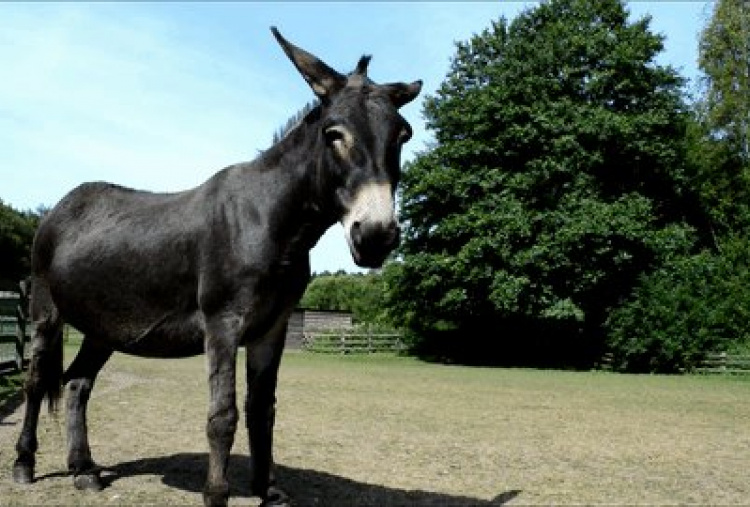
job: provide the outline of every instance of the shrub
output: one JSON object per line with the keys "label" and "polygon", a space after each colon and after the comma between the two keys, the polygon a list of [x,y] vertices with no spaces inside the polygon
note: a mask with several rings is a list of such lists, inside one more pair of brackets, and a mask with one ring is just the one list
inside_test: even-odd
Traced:
{"label": "shrub", "polygon": [[608,346],[612,354],[614,368],[622,371],[645,372],[676,372],[696,368],[708,352],[744,349],[748,347],[750,331],[750,259],[747,238],[735,238],[728,241],[719,253],[706,252],[679,258],[641,279],[631,298],[610,314],[606,325],[608,333]]}

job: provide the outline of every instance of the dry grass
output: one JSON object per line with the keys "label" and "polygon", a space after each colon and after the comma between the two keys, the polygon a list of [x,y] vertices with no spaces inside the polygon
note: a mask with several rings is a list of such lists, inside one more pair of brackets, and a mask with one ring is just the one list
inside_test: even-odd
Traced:
{"label": "dry grass", "polygon": [[[750,504],[750,486],[747,473],[750,456],[750,381],[727,378],[640,376],[524,370],[480,369],[425,364],[411,359],[388,357],[333,357],[288,352],[283,361],[278,396],[276,451],[282,484],[301,505],[423,505],[634,504]],[[109,486],[99,494],[74,492],[71,479],[64,476],[65,451],[62,424],[49,416],[41,417],[37,473],[43,479],[26,488],[11,483],[10,471],[20,418],[18,411],[0,423],[0,504],[200,504],[207,449],[204,432],[207,391],[203,358],[183,360],[145,360],[118,355],[105,367],[90,405],[91,444],[96,461],[107,468]],[[232,504],[258,504],[249,494],[246,481],[247,434],[241,429],[236,439],[232,464]]]}

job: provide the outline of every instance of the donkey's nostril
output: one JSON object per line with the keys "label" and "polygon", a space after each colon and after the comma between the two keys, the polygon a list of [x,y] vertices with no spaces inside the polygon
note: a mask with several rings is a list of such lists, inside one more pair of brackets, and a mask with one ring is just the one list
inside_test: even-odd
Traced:
{"label": "donkey's nostril", "polygon": [[351,229],[350,233],[353,244],[358,248],[361,244],[363,239],[363,235],[361,223],[362,222],[356,221],[351,225]]}

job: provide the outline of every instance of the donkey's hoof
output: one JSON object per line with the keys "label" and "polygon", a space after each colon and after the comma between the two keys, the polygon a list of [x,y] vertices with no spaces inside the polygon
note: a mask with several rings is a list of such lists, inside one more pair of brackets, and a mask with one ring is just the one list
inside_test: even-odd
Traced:
{"label": "donkey's hoof", "polygon": [[15,463],[13,469],[13,479],[15,483],[22,484],[29,484],[33,483],[34,479],[34,466],[22,463]]}
{"label": "donkey's hoof", "polygon": [[261,507],[291,507],[291,499],[284,491],[279,488],[275,486],[269,487],[266,496],[261,503]]}
{"label": "donkey's hoof", "polygon": [[98,472],[89,472],[75,475],[73,481],[76,489],[97,492],[103,490],[103,484]]}

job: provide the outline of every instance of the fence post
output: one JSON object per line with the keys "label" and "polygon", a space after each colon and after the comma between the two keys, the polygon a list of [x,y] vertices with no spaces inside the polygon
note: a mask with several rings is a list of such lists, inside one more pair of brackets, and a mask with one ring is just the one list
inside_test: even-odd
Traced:
{"label": "fence post", "polygon": [[19,310],[17,313],[16,336],[16,341],[15,345],[16,351],[16,365],[19,372],[22,372],[24,364],[25,340],[26,333],[25,328],[25,321]]}
{"label": "fence post", "polygon": [[17,341],[16,345],[17,361],[17,366],[19,371],[23,371],[24,362],[25,346],[27,335],[27,324],[30,318],[30,278],[19,281],[19,301],[16,309],[17,323]]}

